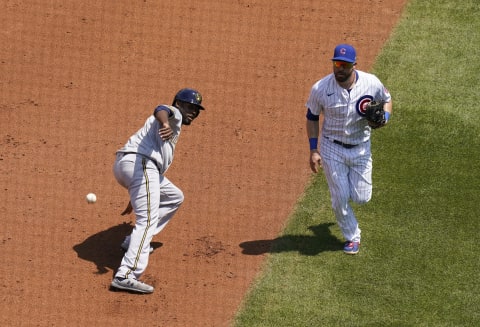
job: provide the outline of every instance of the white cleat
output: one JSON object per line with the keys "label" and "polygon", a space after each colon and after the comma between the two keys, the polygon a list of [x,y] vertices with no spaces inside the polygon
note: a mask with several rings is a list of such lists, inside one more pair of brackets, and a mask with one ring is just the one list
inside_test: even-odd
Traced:
{"label": "white cleat", "polygon": [[135,279],[129,278],[119,278],[117,277],[113,279],[111,283],[111,287],[122,290],[135,292],[149,294],[149,293],[153,293],[154,289],[154,287],[142,282]]}

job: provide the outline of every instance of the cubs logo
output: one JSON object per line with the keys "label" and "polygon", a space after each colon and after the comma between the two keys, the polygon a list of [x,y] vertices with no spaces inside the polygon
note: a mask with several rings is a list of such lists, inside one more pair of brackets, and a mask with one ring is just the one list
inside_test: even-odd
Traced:
{"label": "cubs logo", "polygon": [[359,115],[363,117],[364,115],[365,117],[365,112],[367,104],[373,101],[373,96],[367,95],[365,95],[358,100],[356,104],[356,110]]}
{"label": "cubs logo", "polygon": [[341,48],[340,50],[340,54],[345,55],[346,53],[346,49],[345,48]]}

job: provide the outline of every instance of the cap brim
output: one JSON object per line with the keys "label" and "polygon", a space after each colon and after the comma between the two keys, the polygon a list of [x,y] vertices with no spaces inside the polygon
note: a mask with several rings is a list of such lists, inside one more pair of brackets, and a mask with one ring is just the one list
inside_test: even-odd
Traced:
{"label": "cap brim", "polygon": [[355,61],[353,61],[349,58],[343,57],[336,57],[332,58],[332,61],[342,61],[351,63],[355,63]]}

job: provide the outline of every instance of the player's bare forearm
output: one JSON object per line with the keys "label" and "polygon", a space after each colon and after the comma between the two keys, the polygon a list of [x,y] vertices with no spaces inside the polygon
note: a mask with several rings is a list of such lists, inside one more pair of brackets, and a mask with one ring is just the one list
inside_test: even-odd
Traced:
{"label": "player's bare forearm", "polygon": [[168,140],[173,136],[173,132],[170,126],[169,121],[169,112],[165,110],[161,110],[157,112],[156,111],[155,117],[159,122],[161,126],[159,130],[159,134],[162,139],[164,140]]}
{"label": "player's bare forearm", "polygon": [[[313,173],[318,173],[318,169],[322,167],[322,163],[320,154],[318,150],[318,138],[321,132],[321,127],[323,124],[324,115],[320,115],[319,120],[317,121],[307,119],[306,126],[307,133],[307,137],[311,140],[312,139],[317,141],[316,148],[312,148],[311,148],[310,152],[309,164],[311,169]],[[315,146],[311,144],[311,147]]]}
{"label": "player's bare forearm", "polygon": [[160,110],[155,113],[155,117],[159,122],[162,126],[167,123],[168,125],[170,113],[166,110]]}
{"label": "player's bare forearm", "polygon": [[319,121],[317,121],[307,120],[306,123],[307,137],[310,138],[318,138],[319,136]]}
{"label": "player's bare forearm", "polygon": [[389,114],[392,114],[393,107],[392,100],[390,100],[390,102],[385,103],[384,106],[384,111],[389,112]]}

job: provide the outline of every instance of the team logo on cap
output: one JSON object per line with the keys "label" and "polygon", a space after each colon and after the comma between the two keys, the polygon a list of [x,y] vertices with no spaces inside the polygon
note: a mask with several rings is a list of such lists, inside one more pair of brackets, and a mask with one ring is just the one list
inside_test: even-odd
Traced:
{"label": "team logo on cap", "polygon": [[361,116],[365,116],[366,105],[367,106],[372,100],[373,102],[373,96],[369,95],[365,95],[358,100],[356,104],[356,109],[357,113]]}
{"label": "team logo on cap", "polygon": [[200,104],[202,102],[202,98],[200,94],[198,93],[196,93],[195,96],[196,101]]}
{"label": "team logo on cap", "polygon": [[340,54],[345,55],[347,51],[345,48],[341,48],[340,50]]}

